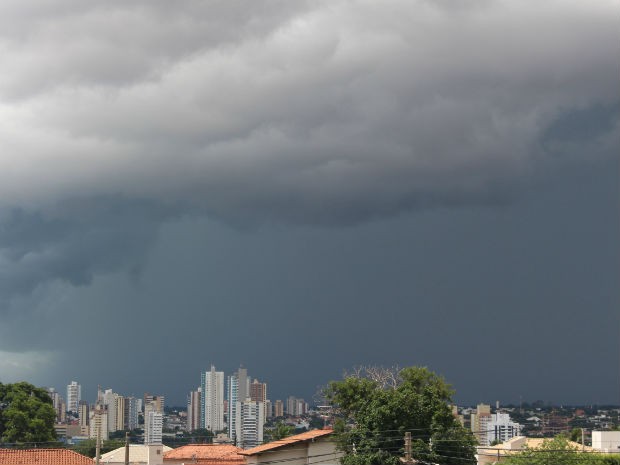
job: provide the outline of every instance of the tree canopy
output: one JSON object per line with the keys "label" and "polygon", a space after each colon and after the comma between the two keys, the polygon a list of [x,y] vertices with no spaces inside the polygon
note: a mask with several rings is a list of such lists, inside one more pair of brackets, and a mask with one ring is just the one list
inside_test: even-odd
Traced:
{"label": "tree canopy", "polygon": [[554,438],[544,440],[541,446],[536,448],[528,448],[509,457],[504,461],[507,465],[564,465],[568,464],[573,465],[620,465],[620,457],[616,455],[611,455],[581,451],[579,446],[572,444],[567,437],[563,435],[559,435]]}
{"label": "tree canopy", "polygon": [[410,432],[412,437],[412,456],[419,460],[444,464],[475,464],[475,441],[471,433],[463,427],[452,414],[450,405],[453,392],[450,386],[441,377],[424,367],[386,369],[378,367],[366,367],[348,375],[341,381],[331,382],[326,390],[326,397],[339,412],[341,419],[336,425],[340,448],[346,453],[342,461],[344,465],[396,465],[404,454],[404,437],[406,432]]}
{"label": "tree canopy", "polygon": [[54,441],[56,437],[54,426],[56,414],[52,405],[52,401],[45,389],[36,387],[26,382],[20,382],[13,384],[0,384],[0,442],[9,443],[23,443],[46,442]]}

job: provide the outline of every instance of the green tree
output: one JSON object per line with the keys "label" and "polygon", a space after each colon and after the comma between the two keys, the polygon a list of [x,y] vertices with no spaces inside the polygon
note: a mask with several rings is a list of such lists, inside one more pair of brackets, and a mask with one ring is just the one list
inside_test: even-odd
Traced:
{"label": "green tree", "polygon": [[0,384],[0,442],[11,443],[38,443],[56,441],[56,436],[54,425],[56,414],[52,405],[52,401],[45,389],[36,387],[25,382],[10,384]]}
{"label": "green tree", "polygon": [[412,433],[413,458],[444,464],[455,464],[466,465],[475,463],[475,441],[471,433],[462,427],[451,413],[450,403],[453,392],[449,385],[439,376],[424,367],[411,367],[403,369],[386,369],[378,367],[369,367],[358,370],[341,381],[331,382],[325,392],[326,397],[339,411],[341,418],[335,425],[339,440],[339,447],[346,453],[341,462],[345,465],[396,465],[404,453],[404,437],[406,432]]}
{"label": "green tree", "polygon": [[[71,449],[79,453],[88,457],[95,457],[96,453],[96,439],[86,439],[74,445]],[[124,440],[116,439],[102,441],[100,454],[102,455],[106,453],[114,450],[124,446],[125,444]]]}
{"label": "green tree", "polygon": [[582,436],[582,429],[580,428],[573,428],[570,433],[570,440],[574,442],[581,442]]}
{"label": "green tree", "polygon": [[566,436],[561,435],[551,439],[544,440],[541,446],[537,448],[528,448],[507,458],[505,462],[508,465],[596,465],[611,464],[605,456],[586,452],[581,452],[579,447],[572,444]]}
{"label": "green tree", "polygon": [[194,443],[201,444],[209,444],[213,442],[214,433],[208,429],[200,428],[192,431],[184,432],[181,436],[177,437],[177,443],[184,444]]}
{"label": "green tree", "polygon": [[280,421],[275,424],[273,428],[269,430],[267,434],[269,439],[264,442],[276,441],[285,438],[294,434],[295,430],[294,426],[286,425],[284,422]]}

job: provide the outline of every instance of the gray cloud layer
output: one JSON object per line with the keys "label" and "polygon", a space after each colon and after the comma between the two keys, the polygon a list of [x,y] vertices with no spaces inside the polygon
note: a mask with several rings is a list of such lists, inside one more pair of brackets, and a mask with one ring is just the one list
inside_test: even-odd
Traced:
{"label": "gray cloud layer", "polygon": [[[309,222],[340,222],[343,217],[356,221],[393,214],[416,205],[490,201],[550,154],[541,141],[570,113],[588,111],[617,102],[616,78],[617,58],[609,45],[616,37],[615,2],[470,2],[458,9],[444,3],[391,1],[378,3],[318,2],[309,5],[286,2],[253,2],[251,6],[227,2],[168,4],[160,2],[90,6],[68,2],[55,8],[7,3],[2,14],[2,69],[11,70],[0,78],[0,114],[6,123],[1,131],[0,196],[4,205],[43,202],[72,195],[113,194],[180,201],[228,219],[269,218]],[[585,158],[612,150],[619,134],[617,110],[602,133],[594,134],[575,156]]]}

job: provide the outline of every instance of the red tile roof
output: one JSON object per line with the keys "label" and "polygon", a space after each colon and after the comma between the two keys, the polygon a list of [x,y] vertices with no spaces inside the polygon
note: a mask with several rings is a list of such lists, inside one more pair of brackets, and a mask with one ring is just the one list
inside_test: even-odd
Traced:
{"label": "red tile roof", "polygon": [[296,435],[288,437],[255,447],[251,449],[240,451],[239,454],[246,456],[256,455],[264,452],[280,448],[285,446],[302,442],[314,440],[316,438],[323,437],[332,434],[334,430],[328,429],[321,430],[313,430]]}
{"label": "red tile roof", "polygon": [[73,451],[65,449],[29,449],[25,450],[11,449],[0,449],[0,465],[92,465],[94,460],[90,458]]}
{"label": "red tile roof", "polygon": [[164,463],[168,460],[191,460],[195,463],[206,463],[214,465],[220,463],[228,465],[233,465],[246,463],[244,457],[239,455],[241,449],[232,445],[210,444],[202,444],[200,445],[187,445],[169,451],[164,454]]}

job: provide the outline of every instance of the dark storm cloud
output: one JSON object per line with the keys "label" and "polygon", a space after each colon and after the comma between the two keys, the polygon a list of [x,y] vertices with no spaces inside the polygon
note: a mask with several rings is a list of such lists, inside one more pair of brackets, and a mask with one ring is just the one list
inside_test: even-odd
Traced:
{"label": "dark storm cloud", "polygon": [[154,241],[161,223],[173,217],[173,208],[156,205],[152,202],[127,199],[118,196],[74,200],[55,205],[45,211],[14,208],[3,212],[0,223],[0,313],[7,309],[12,298],[18,295],[26,295],[34,290],[37,286],[59,280],[78,286],[89,285],[95,274],[115,271],[120,269],[135,274],[139,273],[149,247]]}
{"label": "dark storm cloud", "polygon": [[[545,176],[566,166],[589,167],[616,156],[620,131],[617,86],[618,57],[611,46],[617,40],[617,2],[505,1],[365,1],[294,2],[288,1],[161,1],[88,3],[68,0],[31,3],[5,1],[0,4],[0,212],[0,303],[7,323],[1,329],[0,350],[68,349],[70,339],[56,340],[52,330],[90,326],[89,315],[107,315],[99,324],[110,325],[128,312],[131,290],[110,309],[106,305],[110,292],[86,298],[79,292],[96,287],[98,277],[144,269],[161,225],[179,218],[211,217],[242,226],[269,223],[360,227],[377,218],[395,219],[410,211],[444,207],[463,210],[480,205],[503,205],[546,184]],[[169,277],[154,279],[156,302],[141,303],[157,319],[202,286],[181,293],[168,289],[179,301],[167,301],[158,292]],[[221,298],[223,309],[244,308],[269,297],[259,292],[252,303],[226,300],[236,291],[231,271],[229,293]],[[290,283],[298,292],[278,304],[293,306],[300,295],[310,300],[301,283]],[[205,308],[200,300],[185,302],[198,315]],[[46,363],[40,352],[32,354],[33,368]],[[58,296],[79,294],[67,308]],[[15,363],[24,367],[28,360],[17,357]],[[82,334],[79,343],[86,346],[90,340]],[[201,276],[201,268],[186,277]],[[136,318],[134,326],[149,323]],[[343,302],[354,309],[355,300]]]}

